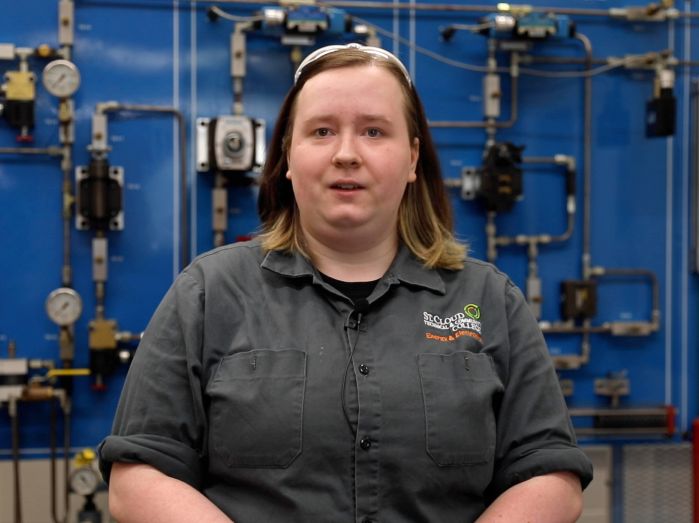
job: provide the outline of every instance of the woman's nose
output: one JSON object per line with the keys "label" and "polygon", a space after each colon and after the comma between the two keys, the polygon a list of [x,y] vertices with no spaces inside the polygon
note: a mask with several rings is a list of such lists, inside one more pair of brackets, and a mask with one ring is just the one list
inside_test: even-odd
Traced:
{"label": "woman's nose", "polygon": [[351,167],[355,167],[361,164],[361,157],[357,147],[356,138],[349,134],[338,135],[337,148],[333,156],[332,161],[335,166],[344,168]]}

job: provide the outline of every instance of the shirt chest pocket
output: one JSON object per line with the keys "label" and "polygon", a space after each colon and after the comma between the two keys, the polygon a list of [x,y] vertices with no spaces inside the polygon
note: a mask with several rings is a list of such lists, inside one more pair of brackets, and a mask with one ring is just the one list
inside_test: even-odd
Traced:
{"label": "shirt chest pocket", "polygon": [[285,349],[281,350],[254,350],[227,356],[221,362],[207,390],[210,399],[209,434],[213,458],[220,457],[231,467],[252,467],[287,468],[301,452],[304,395],[306,375],[306,354],[301,350]]}
{"label": "shirt chest pocket", "polygon": [[426,431],[426,451],[438,466],[461,466],[487,463],[493,459],[496,439],[496,428],[494,406],[496,396],[504,390],[493,368],[492,362],[487,354],[464,351],[450,354],[419,354],[418,359],[421,386],[424,404]]}

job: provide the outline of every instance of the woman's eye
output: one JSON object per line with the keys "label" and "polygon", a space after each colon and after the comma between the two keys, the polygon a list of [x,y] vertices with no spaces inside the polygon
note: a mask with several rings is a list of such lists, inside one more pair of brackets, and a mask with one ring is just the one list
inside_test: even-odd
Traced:
{"label": "woman's eye", "polygon": [[327,128],[318,128],[320,129],[316,129],[315,134],[316,136],[321,137],[325,137],[330,135],[330,130]]}
{"label": "woman's eye", "polygon": [[380,129],[376,128],[371,128],[367,130],[367,135],[370,137],[378,137],[382,135],[382,133]]}

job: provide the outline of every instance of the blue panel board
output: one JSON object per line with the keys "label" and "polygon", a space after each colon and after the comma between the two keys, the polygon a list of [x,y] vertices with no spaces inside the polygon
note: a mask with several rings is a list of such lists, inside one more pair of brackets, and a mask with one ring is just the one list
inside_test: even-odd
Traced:
{"label": "blue panel board", "polygon": [[[108,115],[110,165],[124,167],[124,230],[107,232],[109,247],[105,316],[118,322],[119,330],[140,332],[183,263],[179,253],[185,241],[188,259],[213,247],[211,191],[215,175],[195,171],[196,119],[231,114],[230,41],[233,22],[208,18],[206,2],[120,1],[76,1],[73,59],[81,71],[82,84],[75,97],[74,165],[89,164],[92,120],[97,104],[109,101],[176,108],[186,120],[187,149],[179,150],[176,120],[171,115],[128,111]],[[591,337],[591,360],[583,369],[561,372],[576,385],[569,404],[575,407],[604,407],[609,401],[594,394],[594,380],[612,373],[626,373],[632,390],[621,404],[631,407],[675,405],[681,433],[697,415],[697,281],[690,265],[690,163],[689,80],[697,75],[697,67],[678,65],[676,70],[677,130],[673,138],[645,137],[645,102],[652,97],[654,71],[618,67],[592,77],[591,265],[609,268],[641,268],[655,273],[660,285],[661,329],[648,336],[631,337],[596,334]],[[58,330],[43,311],[47,294],[60,285],[63,242],[60,159],[54,157],[0,154],[0,356],[13,339],[20,357],[59,360]],[[484,36],[461,30],[446,42],[439,31],[450,24],[477,24],[485,12],[364,8],[346,11],[379,27],[383,46],[398,53],[410,68],[431,120],[482,121],[482,74],[439,61],[418,51],[425,49],[459,63],[485,66],[489,44]],[[573,156],[577,165],[577,212],[573,236],[565,243],[541,246],[538,259],[543,288],[542,319],[559,321],[559,282],[582,278],[584,137],[584,78],[550,78],[521,73],[518,88],[518,115],[514,126],[499,131],[496,139],[524,146],[524,157]],[[570,14],[577,30],[591,40],[595,60],[668,49],[680,60],[697,60],[697,18],[682,17],[666,22],[627,21],[608,17]],[[278,107],[293,78],[291,50],[274,31],[248,33],[243,103],[246,115],[265,120],[269,139]],[[559,166],[525,165],[523,199],[496,220],[499,234],[560,234],[566,227],[564,174]],[[74,379],[73,447],[94,446],[108,433],[126,370],[124,366],[106,381],[106,391],[94,391],[87,376]],[[35,0],[8,4],[0,21],[0,42],[20,47],[58,46],[58,3]],[[643,278],[605,278],[600,281],[598,311],[593,323],[649,320],[652,303],[650,287]],[[73,284],[84,300],[84,311],[76,326],[75,367],[88,366],[88,322],[96,317],[91,252],[94,232],[71,228]],[[482,129],[439,129],[433,130],[446,180],[457,181],[464,166],[480,166],[486,137]],[[253,234],[258,226],[255,186],[234,184],[229,188],[227,242]],[[469,243],[474,257],[486,258],[485,215],[479,202],[461,200],[458,189],[450,189],[458,235]],[[577,60],[577,64],[522,64],[525,69],[581,71],[585,51],[578,40],[563,37],[535,43],[530,55]],[[37,85],[34,143],[20,146],[43,148],[58,144],[58,101]],[[21,405],[21,445],[27,454],[48,447],[48,407],[40,404]],[[496,263],[522,287],[526,286],[527,258],[524,246],[501,247]],[[579,353],[581,335],[547,335],[553,355]],[[606,9],[625,6],[624,1],[566,1],[561,9]],[[0,457],[10,454],[10,424],[6,409],[0,409]],[[17,131],[0,118],[0,148],[15,147]],[[509,118],[513,83],[503,74],[502,120]],[[262,5],[229,3],[225,11],[244,17],[258,12]],[[699,11],[699,1],[676,2],[683,15]],[[179,158],[184,151],[187,160],[186,187],[180,185]],[[184,189],[188,211],[185,231],[180,225],[181,193]],[[28,66],[39,78],[46,59],[32,57]],[[351,40],[347,35],[318,37],[317,45]],[[18,60],[0,60],[0,73],[18,69]],[[507,52],[496,55],[500,66],[508,65]],[[535,0],[534,6],[552,4]]]}

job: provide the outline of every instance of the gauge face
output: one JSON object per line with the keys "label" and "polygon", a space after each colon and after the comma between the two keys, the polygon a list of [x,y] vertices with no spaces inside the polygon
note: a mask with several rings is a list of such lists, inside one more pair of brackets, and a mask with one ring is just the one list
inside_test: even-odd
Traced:
{"label": "gauge face", "polygon": [[82,301],[78,293],[74,289],[62,287],[51,292],[46,301],[46,311],[50,319],[60,326],[64,326],[72,324],[79,318],[82,311]]}
{"label": "gauge face", "polygon": [[98,488],[100,480],[96,472],[92,468],[82,467],[73,471],[69,479],[71,491],[82,496],[86,496],[94,494]]}
{"label": "gauge face", "polygon": [[42,77],[43,83],[48,92],[53,95],[60,98],[64,98],[72,96],[77,90],[80,84],[80,74],[75,64],[67,60],[59,59],[51,62],[45,66]]}

